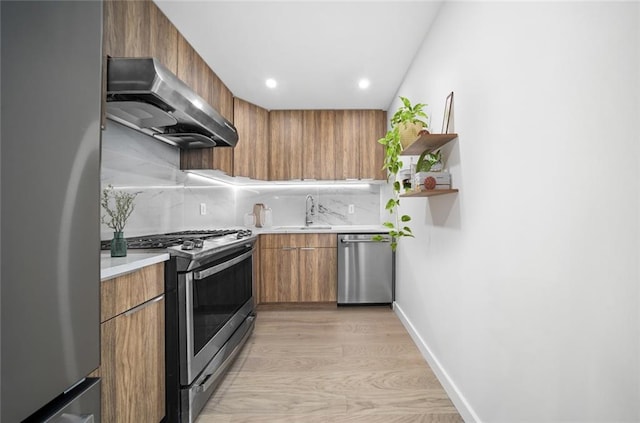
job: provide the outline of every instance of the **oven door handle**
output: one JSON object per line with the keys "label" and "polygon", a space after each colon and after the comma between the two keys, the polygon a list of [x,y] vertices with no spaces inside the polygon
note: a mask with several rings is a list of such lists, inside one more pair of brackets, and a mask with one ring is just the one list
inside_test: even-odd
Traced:
{"label": "oven door handle", "polygon": [[195,271],[193,274],[193,280],[201,280],[237,264],[242,261],[249,257],[253,254],[253,249],[245,253],[228,261],[212,267],[199,271]]}

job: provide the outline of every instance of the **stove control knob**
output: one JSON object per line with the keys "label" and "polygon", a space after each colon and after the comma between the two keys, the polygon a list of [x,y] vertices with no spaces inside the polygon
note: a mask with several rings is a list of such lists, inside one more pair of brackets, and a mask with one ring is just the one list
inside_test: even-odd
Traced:
{"label": "stove control knob", "polygon": [[194,241],[193,239],[194,247],[195,248],[199,249],[203,248],[204,242],[204,240],[202,239],[195,239]]}
{"label": "stove control knob", "polygon": [[182,245],[181,248],[183,250],[192,250],[194,247],[194,243],[193,241],[185,240]]}
{"label": "stove control knob", "polygon": [[252,231],[249,229],[241,229],[243,230],[239,230],[237,234],[237,238],[240,239],[244,237],[250,236],[252,235]]}

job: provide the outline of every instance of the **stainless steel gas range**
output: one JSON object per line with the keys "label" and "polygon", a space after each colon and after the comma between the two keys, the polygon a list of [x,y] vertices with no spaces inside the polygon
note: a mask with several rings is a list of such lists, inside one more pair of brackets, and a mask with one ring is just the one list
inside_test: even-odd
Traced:
{"label": "stainless steel gas range", "polygon": [[[253,295],[253,255],[256,236],[246,229],[219,229],[213,230],[186,231],[127,239],[129,249],[166,250],[172,258],[165,264],[166,332],[166,386],[167,422],[193,422],[208,400],[252,332],[254,326],[255,310]],[[104,242],[102,248],[108,247]]]}

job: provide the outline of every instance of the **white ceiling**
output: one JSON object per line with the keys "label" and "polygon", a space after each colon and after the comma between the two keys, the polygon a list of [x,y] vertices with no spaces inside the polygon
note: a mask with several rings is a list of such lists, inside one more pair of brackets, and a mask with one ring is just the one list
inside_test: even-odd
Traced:
{"label": "white ceiling", "polygon": [[[236,96],[268,109],[347,109],[352,108],[387,109],[425,36],[441,4],[442,0],[402,1],[231,1],[153,0]],[[368,78],[372,83],[367,90],[358,89],[358,80]],[[265,87],[266,78],[275,78],[279,84],[275,90]]]}

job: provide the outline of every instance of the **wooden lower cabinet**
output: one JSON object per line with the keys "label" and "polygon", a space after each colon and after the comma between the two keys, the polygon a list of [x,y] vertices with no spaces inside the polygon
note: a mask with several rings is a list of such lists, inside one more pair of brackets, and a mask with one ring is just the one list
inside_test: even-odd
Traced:
{"label": "wooden lower cabinet", "polygon": [[305,247],[299,249],[299,288],[300,294],[299,298],[301,302],[333,302],[337,301],[337,248],[327,248]]}
{"label": "wooden lower cabinet", "polygon": [[297,248],[284,247],[277,249],[264,249],[260,251],[261,283],[260,296],[260,303],[299,302],[298,253]]}
{"label": "wooden lower cabinet", "polygon": [[333,302],[337,301],[337,247],[335,234],[273,234],[261,236],[259,304],[278,303]]}
{"label": "wooden lower cabinet", "polygon": [[[147,267],[133,273],[102,282],[102,303],[106,305],[114,304],[115,316],[103,315],[101,326],[101,365],[97,373],[102,379],[102,423],[118,422],[157,423],[165,417],[165,319],[164,280],[163,263]],[[139,297],[133,307],[124,292],[132,292]],[[127,305],[118,307],[117,303]]]}

